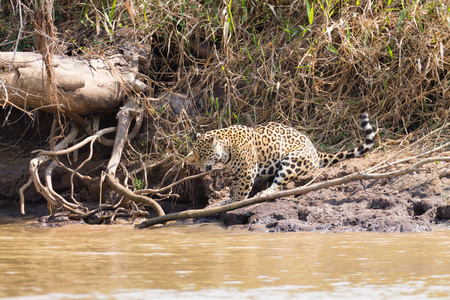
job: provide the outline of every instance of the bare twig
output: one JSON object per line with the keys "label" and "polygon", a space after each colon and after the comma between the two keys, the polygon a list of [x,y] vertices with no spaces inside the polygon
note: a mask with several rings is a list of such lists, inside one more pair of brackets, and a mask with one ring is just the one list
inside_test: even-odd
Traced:
{"label": "bare twig", "polygon": [[194,179],[202,177],[212,172],[213,171],[209,171],[205,172],[202,172],[202,173],[186,177],[185,177],[162,188],[158,189],[150,189],[136,190],[135,193],[138,194],[154,194],[163,192],[183,182]]}
{"label": "bare twig", "polygon": [[38,153],[38,156],[47,155],[52,156],[69,154],[70,153],[81,148],[92,141],[97,139],[101,136],[106,134],[111,133],[116,131],[116,127],[111,127],[100,130],[93,135],[88,137],[82,141],[71,147],[70,148],[52,151],[46,150],[35,150],[31,152],[34,153]]}
{"label": "bare twig", "polygon": [[424,153],[420,154],[416,156],[410,157],[392,162],[388,162],[392,159],[398,157],[402,153],[408,150],[415,145],[416,145],[423,140],[430,137],[430,136],[440,132],[444,129],[448,127],[450,123],[445,123],[444,125],[430,132],[424,136],[408,146],[398,151],[381,162],[370,168],[365,171],[368,173],[381,170],[382,169],[396,164],[406,162],[413,159],[422,157],[428,155],[437,151],[449,145],[450,143],[446,143],[438,147],[432,149]]}

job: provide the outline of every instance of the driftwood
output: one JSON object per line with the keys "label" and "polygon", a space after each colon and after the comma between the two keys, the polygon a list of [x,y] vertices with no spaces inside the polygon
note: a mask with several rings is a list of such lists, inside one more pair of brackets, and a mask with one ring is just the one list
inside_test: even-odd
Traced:
{"label": "driftwood", "polygon": [[54,55],[52,61],[52,66],[55,75],[54,79],[57,89],[57,104],[50,100],[54,97],[49,97],[46,82],[47,73],[45,71],[44,62],[40,54],[20,52],[15,53],[9,52],[0,52],[0,107],[11,105],[19,109],[34,108],[56,113],[61,111],[70,116],[75,114],[83,115],[108,112],[118,109],[128,91],[139,92],[149,90],[149,87],[139,80],[136,75],[137,71],[120,56],[116,56],[108,59],[90,59],[70,58]]}

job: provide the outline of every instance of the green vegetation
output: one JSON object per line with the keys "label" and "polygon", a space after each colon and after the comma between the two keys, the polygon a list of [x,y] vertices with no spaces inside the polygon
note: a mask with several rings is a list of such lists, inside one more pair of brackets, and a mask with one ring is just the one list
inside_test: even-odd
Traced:
{"label": "green vegetation", "polygon": [[134,190],[139,190],[144,188],[144,182],[143,180],[139,178],[134,174],[133,182],[132,185]]}
{"label": "green vegetation", "polygon": [[[124,49],[138,49],[143,59],[140,73],[154,88],[154,98],[167,91],[185,95],[195,103],[186,112],[175,115],[166,105],[150,100],[147,95],[140,95],[140,99],[159,128],[158,139],[151,143],[152,151],[186,149],[187,137],[195,130],[205,130],[239,123],[246,124],[277,121],[308,129],[314,140],[327,144],[329,140],[342,140],[342,131],[336,132],[334,128],[341,128],[357,135],[355,124],[361,112],[368,111],[375,118],[386,137],[396,137],[412,131],[427,131],[443,123],[448,116],[450,104],[450,3],[443,0],[408,1],[398,0],[365,1],[331,0],[277,1],[234,1],[138,0],[130,1],[100,0],[75,2],[62,0],[54,3],[57,51],[68,56],[106,56],[122,53]],[[27,6],[31,1],[18,1],[22,6],[9,1],[0,1],[0,51],[11,51],[21,31],[18,50],[34,51],[33,5]]]}

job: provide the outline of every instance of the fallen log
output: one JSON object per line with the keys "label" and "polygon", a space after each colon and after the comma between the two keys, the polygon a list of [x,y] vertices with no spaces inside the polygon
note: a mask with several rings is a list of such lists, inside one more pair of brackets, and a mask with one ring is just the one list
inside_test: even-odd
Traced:
{"label": "fallen log", "polygon": [[132,66],[119,55],[106,59],[94,59],[72,58],[54,55],[52,60],[55,77],[54,78],[57,89],[57,104],[48,94],[49,92],[45,82],[46,78],[45,66],[41,54],[25,52],[0,52],[0,107],[11,105],[20,109],[30,108],[43,110],[54,113],[61,111],[70,116],[74,114],[79,115],[102,113],[118,109],[128,91],[139,92],[147,91],[151,89],[137,77],[137,63]]}

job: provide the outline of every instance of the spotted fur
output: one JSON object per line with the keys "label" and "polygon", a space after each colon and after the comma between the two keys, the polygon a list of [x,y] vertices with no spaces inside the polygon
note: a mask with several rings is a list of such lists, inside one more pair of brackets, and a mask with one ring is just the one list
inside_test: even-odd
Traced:
{"label": "spotted fur", "polygon": [[319,152],[306,135],[288,126],[273,122],[260,125],[252,128],[247,126],[237,125],[222,129],[209,131],[203,134],[196,134],[193,154],[198,166],[210,171],[216,163],[222,163],[229,166],[234,174],[233,183],[233,200],[238,201],[246,199],[251,191],[256,176],[265,178],[274,176],[273,184],[264,193],[278,190],[297,177],[302,176],[315,169],[339,162],[343,160],[362,156],[370,150],[374,143],[375,134],[369,122],[369,115],[365,112],[361,117],[361,127],[365,130],[366,138],[364,144],[356,148],[334,154],[328,154]]}

